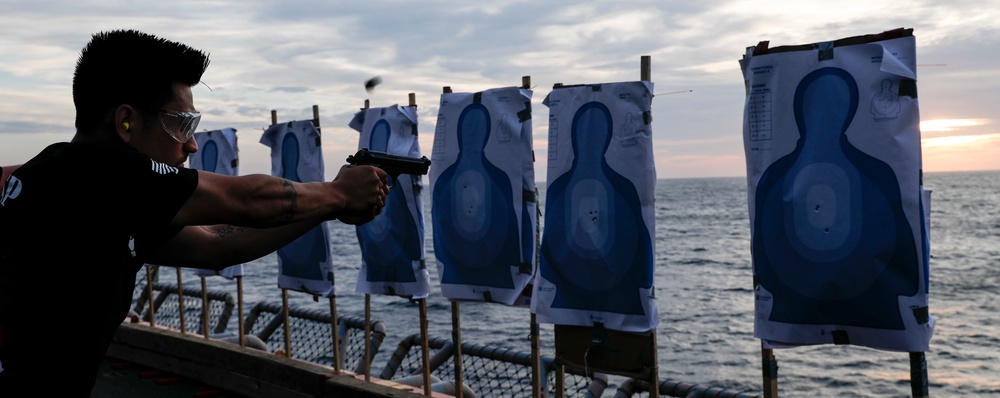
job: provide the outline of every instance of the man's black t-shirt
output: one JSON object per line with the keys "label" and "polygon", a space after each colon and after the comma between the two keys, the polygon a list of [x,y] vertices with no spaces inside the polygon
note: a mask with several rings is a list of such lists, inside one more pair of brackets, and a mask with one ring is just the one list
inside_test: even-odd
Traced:
{"label": "man's black t-shirt", "polygon": [[[52,144],[12,173],[4,186],[0,200],[0,365],[0,392],[28,382],[54,396],[89,396],[100,363],[114,334],[129,310],[137,272],[146,261],[147,256],[180,231],[169,223],[198,185],[197,171],[169,166],[155,161],[122,143],[80,142]],[[52,375],[51,383],[38,384],[42,375]]]}

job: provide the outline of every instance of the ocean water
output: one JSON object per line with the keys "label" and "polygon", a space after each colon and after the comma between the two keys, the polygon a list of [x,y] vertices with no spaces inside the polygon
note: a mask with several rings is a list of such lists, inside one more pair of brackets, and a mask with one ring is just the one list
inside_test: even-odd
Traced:
{"label": "ocean water", "polygon": [[[689,383],[751,393],[762,392],[760,341],[753,337],[753,306],[750,240],[745,177],[689,179],[660,179],[655,187],[656,227],[655,279],[657,303],[661,321],[657,334],[660,379],[672,379]],[[932,190],[931,226],[930,311],[937,323],[926,357],[931,397],[1000,396],[1000,209],[1000,172],[925,173],[924,186]],[[863,347],[829,345],[776,350],[779,397],[911,397],[908,353],[881,351]],[[461,303],[461,341],[530,352],[528,309],[481,303]],[[365,294],[353,293],[361,262],[354,227],[331,221],[331,248],[335,263],[338,314],[364,316]],[[370,317],[387,325],[387,336],[372,369],[381,369],[395,345],[406,336],[419,332],[419,304],[400,297],[371,295]],[[282,302],[282,292],[277,287],[277,257],[273,254],[247,264],[243,281],[245,309],[260,301]],[[439,294],[431,231],[424,238],[433,291],[426,302],[429,335],[451,337],[451,304]],[[289,304],[329,310],[327,299],[314,300],[311,295],[289,291]],[[552,325],[541,325],[541,353],[553,355]],[[221,278],[208,278],[209,289],[235,289],[235,283]],[[424,189],[425,225],[430,226],[429,190]],[[613,377],[604,395],[612,397],[621,380]],[[192,282],[198,279],[187,272],[183,278]],[[544,201],[544,184],[539,186]]]}

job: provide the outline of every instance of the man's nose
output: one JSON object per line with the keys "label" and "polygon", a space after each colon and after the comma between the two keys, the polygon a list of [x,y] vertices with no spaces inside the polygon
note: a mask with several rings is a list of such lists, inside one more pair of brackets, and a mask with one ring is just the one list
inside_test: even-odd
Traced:
{"label": "man's nose", "polygon": [[186,153],[195,153],[198,151],[198,147],[197,140],[193,137],[191,137],[188,141],[184,143],[183,148],[184,149]]}

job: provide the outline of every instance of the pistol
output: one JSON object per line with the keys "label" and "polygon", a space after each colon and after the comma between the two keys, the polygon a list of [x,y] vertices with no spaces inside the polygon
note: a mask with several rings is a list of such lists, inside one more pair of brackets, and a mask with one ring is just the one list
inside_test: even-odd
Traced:
{"label": "pistol", "polygon": [[367,148],[361,148],[356,154],[348,156],[347,162],[352,165],[370,165],[380,168],[392,177],[394,182],[398,178],[399,174],[426,175],[428,171],[431,161],[425,156],[418,158],[389,154],[384,152],[372,151]]}

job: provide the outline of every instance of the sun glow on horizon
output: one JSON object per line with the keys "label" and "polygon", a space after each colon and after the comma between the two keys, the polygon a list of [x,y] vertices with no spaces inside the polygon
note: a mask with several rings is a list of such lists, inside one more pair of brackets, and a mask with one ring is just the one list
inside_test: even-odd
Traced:
{"label": "sun glow on horizon", "polygon": [[950,133],[954,135],[941,135],[930,137],[926,137],[921,140],[923,147],[957,148],[968,147],[975,145],[983,145],[1000,139],[1000,133],[989,131],[966,131],[970,130],[976,130],[975,127],[990,124],[990,119],[980,118],[972,118],[968,119],[939,119],[920,122],[920,129],[922,133]]}
{"label": "sun glow on horizon", "polygon": [[1000,133],[990,127],[982,127],[992,124],[992,120],[987,118],[969,118],[967,119],[940,119],[921,121],[920,126],[921,133],[931,133],[924,136],[921,140],[923,163],[925,171],[957,171],[980,170],[995,170],[1000,169],[1000,159],[995,155],[1000,149]]}
{"label": "sun glow on horizon", "polygon": [[970,135],[950,136],[927,138],[921,140],[924,148],[933,147],[952,147],[967,146],[984,142],[1000,140],[1000,134],[986,134],[982,135]]}
{"label": "sun glow on horizon", "polygon": [[990,119],[974,118],[972,119],[941,119],[922,121],[920,124],[920,130],[923,132],[948,132],[967,127],[972,127],[989,124]]}

